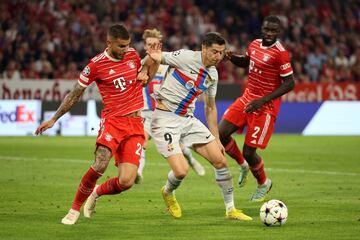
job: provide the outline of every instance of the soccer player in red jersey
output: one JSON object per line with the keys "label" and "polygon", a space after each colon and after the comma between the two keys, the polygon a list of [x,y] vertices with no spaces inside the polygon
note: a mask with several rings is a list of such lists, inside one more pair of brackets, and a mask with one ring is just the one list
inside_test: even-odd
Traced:
{"label": "soccer player in red jersey", "polygon": [[[116,25],[110,26],[107,36],[107,49],[92,59],[82,72],[75,87],[65,98],[57,111],[51,119],[42,123],[36,130],[37,135],[52,127],[56,121],[70,109],[81,97],[87,86],[93,82],[97,84],[104,105],[100,127],[96,142],[95,160],[83,177],[78,188],[71,208],[61,222],[68,225],[75,224],[80,214],[80,208],[87,199],[84,208],[84,217],[90,217],[95,208],[95,203],[99,196],[106,195],[118,194],[128,189],[133,185],[136,175],[144,139],[144,131],[140,111],[143,107],[142,84],[156,73],[159,64],[151,60],[146,62],[146,66],[138,73],[141,66],[140,58],[135,50],[129,47],[130,37],[128,30],[122,25]],[[111,178],[99,186],[95,186],[97,181],[105,171],[113,155],[115,159],[115,164],[118,169],[118,177]]]}
{"label": "soccer player in red jersey", "polygon": [[[220,139],[226,151],[231,157],[235,159],[240,166],[239,187],[244,186],[249,168],[257,180],[258,186],[255,193],[251,196],[251,201],[260,202],[264,200],[267,192],[271,190],[272,184],[271,180],[266,177],[262,158],[256,152],[257,148],[265,149],[273,131],[275,121],[279,110],[281,99],[280,97],[290,91],[294,88],[294,80],[292,67],[289,58],[289,54],[277,39],[280,32],[281,26],[279,18],[275,16],[267,16],[264,20],[262,27],[262,39],[257,39],[251,42],[245,55],[236,55],[231,52],[226,52],[226,57],[234,64],[240,67],[249,68],[249,74],[247,86],[242,96],[237,99],[226,111],[219,125]],[[231,136],[234,132],[243,130],[246,125],[247,129],[242,154],[235,141]]]}

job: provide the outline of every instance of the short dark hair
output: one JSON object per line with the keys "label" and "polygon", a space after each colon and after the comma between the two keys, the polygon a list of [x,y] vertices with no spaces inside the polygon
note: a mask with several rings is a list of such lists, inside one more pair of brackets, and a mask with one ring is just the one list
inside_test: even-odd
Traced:
{"label": "short dark hair", "polygon": [[279,18],[277,16],[273,15],[268,15],[270,16],[265,17],[264,22],[266,21],[268,22],[275,23],[279,25],[281,28],[281,22]]}
{"label": "short dark hair", "polygon": [[216,32],[209,32],[208,34],[207,32],[203,39],[202,44],[203,45],[205,45],[207,47],[211,46],[212,44],[225,45],[226,41],[225,40],[220,33]]}
{"label": "short dark hair", "polygon": [[121,39],[126,40],[130,38],[130,35],[128,31],[124,25],[120,24],[113,24],[108,30],[108,35],[113,38],[116,39]]}

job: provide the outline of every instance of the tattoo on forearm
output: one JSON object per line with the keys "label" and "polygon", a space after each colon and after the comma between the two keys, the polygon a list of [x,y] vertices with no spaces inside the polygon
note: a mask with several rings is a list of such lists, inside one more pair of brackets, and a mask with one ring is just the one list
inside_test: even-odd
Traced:
{"label": "tattoo on forearm", "polygon": [[78,84],[77,84],[73,90],[68,94],[66,96],[62,102],[60,106],[54,116],[54,117],[56,120],[58,119],[71,109],[72,106],[79,101],[85,89]]}

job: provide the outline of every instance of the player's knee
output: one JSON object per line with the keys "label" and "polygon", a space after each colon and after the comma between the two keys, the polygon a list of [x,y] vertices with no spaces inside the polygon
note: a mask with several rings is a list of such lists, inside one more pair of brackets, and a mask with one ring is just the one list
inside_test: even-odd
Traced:
{"label": "player's knee", "polygon": [[173,169],[174,175],[175,177],[180,180],[185,178],[187,176],[188,172],[188,168],[184,168],[182,169],[177,169],[175,172]]}
{"label": "player's knee", "polygon": [[230,140],[230,136],[223,131],[220,131],[219,134],[219,138],[221,142],[223,145],[227,145],[227,144]]}
{"label": "player's knee", "polygon": [[214,161],[212,164],[214,168],[219,169],[229,166],[227,164],[227,162],[225,158],[221,158],[221,159],[218,160],[220,161]]}
{"label": "player's knee", "polygon": [[119,184],[123,187],[121,188],[127,189],[131,188],[134,184],[134,179],[129,176],[125,177],[119,177]]}

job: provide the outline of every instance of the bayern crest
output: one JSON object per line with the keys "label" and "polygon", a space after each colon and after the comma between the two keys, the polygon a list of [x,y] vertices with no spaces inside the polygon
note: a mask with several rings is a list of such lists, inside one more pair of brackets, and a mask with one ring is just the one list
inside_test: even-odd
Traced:
{"label": "bayern crest", "polygon": [[270,56],[266,54],[264,54],[263,61],[265,61],[265,62],[269,60],[270,58]]}
{"label": "bayern crest", "polygon": [[111,141],[113,137],[108,133],[105,135],[105,140],[109,142]]}
{"label": "bayern crest", "polygon": [[128,61],[127,64],[131,69],[135,68],[135,63],[132,61]]}

